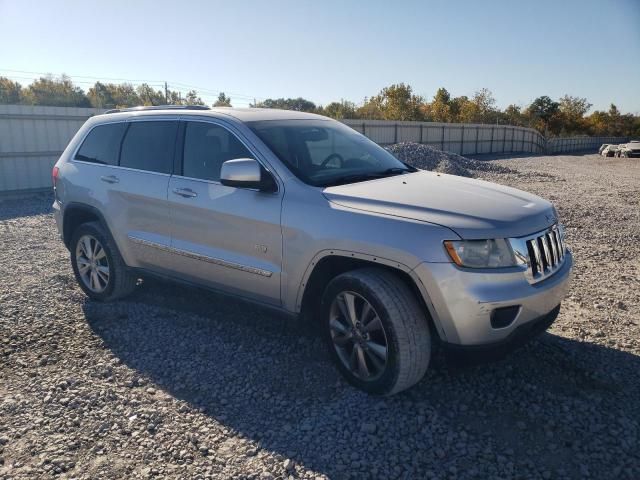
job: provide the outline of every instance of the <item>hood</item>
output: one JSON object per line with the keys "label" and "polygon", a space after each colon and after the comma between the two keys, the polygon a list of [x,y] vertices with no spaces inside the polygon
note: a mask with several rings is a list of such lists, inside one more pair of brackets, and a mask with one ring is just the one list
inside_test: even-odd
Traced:
{"label": "hood", "polygon": [[554,224],[558,220],[553,205],[540,197],[512,188],[484,181],[426,171],[412,173],[323,189],[324,196],[332,203],[346,207],[365,211],[423,221],[447,227],[456,232],[462,239],[476,239],[521,237],[544,229]]}

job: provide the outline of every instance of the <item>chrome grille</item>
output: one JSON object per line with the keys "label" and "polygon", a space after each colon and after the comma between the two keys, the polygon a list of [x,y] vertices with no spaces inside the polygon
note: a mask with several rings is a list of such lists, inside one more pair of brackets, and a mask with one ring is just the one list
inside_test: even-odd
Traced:
{"label": "chrome grille", "polygon": [[558,225],[555,225],[546,230],[524,238],[512,239],[510,240],[515,253],[522,263],[527,265],[526,276],[530,283],[536,283],[552,275],[561,268],[564,262],[566,254],[566,247],[564,241],[564,233],[562,227]]}

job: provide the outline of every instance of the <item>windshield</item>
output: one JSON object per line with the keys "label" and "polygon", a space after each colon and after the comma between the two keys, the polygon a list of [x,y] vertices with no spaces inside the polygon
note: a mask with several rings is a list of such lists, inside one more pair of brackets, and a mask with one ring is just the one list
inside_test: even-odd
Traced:
{"label": "windshield", "polygon": [[410,172],[416,170],[398,160],[389,152],[356,131],[338,122],[330,120],[314,120],[271,120],[246,123],[252,130],[296,176],[306,183],[316,186],[326,186],[350,183]]}

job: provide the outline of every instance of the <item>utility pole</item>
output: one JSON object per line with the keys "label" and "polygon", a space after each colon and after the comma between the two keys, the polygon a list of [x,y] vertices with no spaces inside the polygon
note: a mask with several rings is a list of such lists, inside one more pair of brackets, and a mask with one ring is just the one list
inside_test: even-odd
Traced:
{"label": "utility pole", "polygon": [[169,104],[168,93],[168,88],[166,80],[164,83],[165,89],[165,103],[168,104]]}

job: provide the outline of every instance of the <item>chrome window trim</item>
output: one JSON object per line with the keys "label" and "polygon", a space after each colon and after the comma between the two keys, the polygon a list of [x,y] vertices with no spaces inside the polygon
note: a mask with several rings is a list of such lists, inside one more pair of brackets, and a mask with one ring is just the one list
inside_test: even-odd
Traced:
{"label": "chrome window trim", "polygon": [[136,172],[155,175],[159,176],[168,177],[173,176],[170,174],[164,173],[146,170],[136,169],[128,167],[123,167],[115,165],[110,165],[80,160],[73,160],[73,162],[102,167],[107,168],[113,168],[121,170]]}
{"label": "chrome window trim", "polygon": [[176,248],[137,237],[133,235],[128,235],[128,238],[133,242],[137,244],[146,246],[182,256],[196,260],[203,261],[221,266],[238,270],[266,277],[271,277],[273,273],[271,271],[229,261],[205,255],[200,254],[186,250]]}

